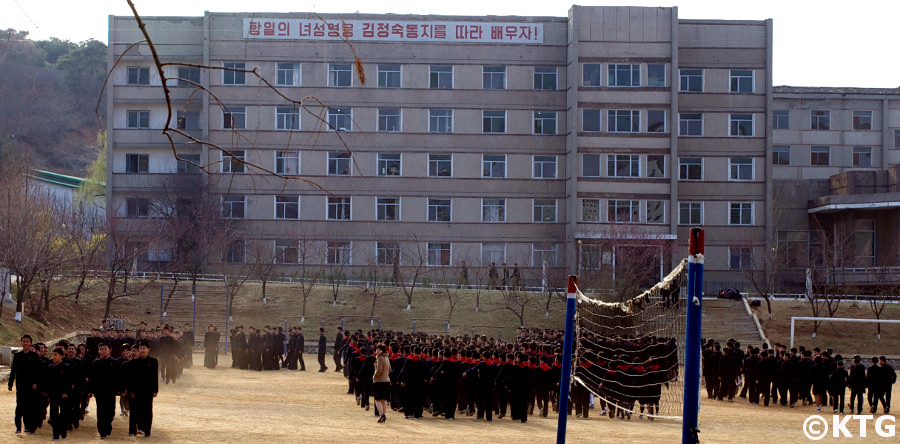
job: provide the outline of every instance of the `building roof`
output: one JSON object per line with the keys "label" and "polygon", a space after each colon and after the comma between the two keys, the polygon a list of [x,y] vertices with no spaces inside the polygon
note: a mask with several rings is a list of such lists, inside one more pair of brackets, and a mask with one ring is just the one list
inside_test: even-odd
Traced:
{"label": "building roof", "polygon": [[[65,175],[44,170],[33,169],[28,176],[39,181],[59,186],[75,189],[80,187],[84,182],[90,180],[88,179]],[[105,187],[105,183],[101,181],[100,185]]]}
{"label": "building roof", "polygon": [[844,94],[867,95],[900,95],[900,87],[896,88],[867,88],[845,87],[809,87],[787,86],[774,86],[774,93],[779,94]]}

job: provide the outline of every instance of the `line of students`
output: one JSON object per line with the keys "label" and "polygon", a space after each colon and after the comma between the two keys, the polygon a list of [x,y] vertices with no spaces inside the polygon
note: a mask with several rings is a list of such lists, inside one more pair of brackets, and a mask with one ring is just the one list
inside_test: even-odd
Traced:
{"label": "line of students", "polygon": [[[709,338],[705,344],[702,352],[704,381],[709,399],[733,401],[734,397],[748,398],[751,405],[758,405],[761,397],[764,406],[768,406],[770,402],[792,407],[799,401],[804,406],[815,403],[819,412],[825,406],[831,406],[834,413],[845,413],[845,392],[850,389],[850,413],[861,413],[863,409],[862,395],[867,393],[869,413],[877,413],[879,402],[885,415],[890,412],[892,386],[896,381],[896,372],[888,363],[885,356],[871,358],[868,368],[859,354],[848,360],[847,369],[842,355],[833,355],[833,350],[809,349],[802,347],[789,349],[777,343],[772,350],[764,343],[761,348],[747,345],[746,351],[741,349],[741,343],[729,339],[724,348],[720,344]],[[738,394],[738,386],[743,387]]]}
{"label": "line of students", "polygon": [[92,397],[96,399],[97,427],[101,440],[112,434],[112,424],[116,410],[116,396],[126,399],[130,410],[128,435],[133,436],[140,432],[149,438],[152,424],[152,403],[158,392],[158,360],[149,356],[150,342],[142,339],[135,347],[119,346],[124,358],[111,357],[111,344],[104,341],[97,342],[97,359],[88,353],[85,345],[79,358],[78,347],[65,341],[55,344],[48,357],[45,344],[34,346],[30,335],[24,335],[21,339],[22,351],[14,355],[8,386],[10,391],[16,386],[16,408],[15,415],[16,433],[26,432],[32,434],[41,428],[49,410],[49,422],[52,428],[53,440],[65,439],[68,433],[77,429],[87,410],[88,401]]}

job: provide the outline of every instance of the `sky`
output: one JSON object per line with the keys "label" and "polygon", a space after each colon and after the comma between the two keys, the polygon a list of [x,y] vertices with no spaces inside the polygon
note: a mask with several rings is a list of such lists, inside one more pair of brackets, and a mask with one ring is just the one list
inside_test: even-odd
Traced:
{"label": "sky", "polygon": [[[898,52],[897,18],[900,14],[900,0],[866,0],[851,2],[844,0],[757,0],[742,2],[729,0],[635,1],[611,1],[585,0],[577,4],[584,6],[679,6],[678,16],[683,19],[774,20],[773,85],[900,88],[900,59]],[[363,1],[359,0],[324,1],[319,0],[132,0],[142,16],[201,16],[207,10],[213,12],[258,12],[381,13],[459,15],[567,16],[571,3],[557,0],[456,0],[437,2],[414,0]],[[126,0],[0,0],[0,29],[28,30],[31,39],[39,40],[54,37],[78,42],[92,38],[106,43],[108,32],[108,15],[132,15]]]}

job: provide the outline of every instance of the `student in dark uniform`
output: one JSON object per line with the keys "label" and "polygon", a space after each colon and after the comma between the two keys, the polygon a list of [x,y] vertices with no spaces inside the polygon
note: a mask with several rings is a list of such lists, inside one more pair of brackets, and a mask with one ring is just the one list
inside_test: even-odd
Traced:
{"label": "student in dark uniform", "polygon": [[63,361],[64,353],[62,348],[56,347],[52,353],[52,362],[45,370],[39,385],[40,391],[49,397],[50,409],[49,419],[52,425],[53,440],[66,439],[68,430],[71,423],[70,416],[72,411],[71,404],[73,389],[74,385],[71,366]]}
{"label": "student in dark uniform", "polygon": [[195,335],[190,324],[184,324],[182,328],[182,346],[184,351],[182,355],[183,357],[182,364],[183,368],[191,368],[193,364],[193,350],[195,342]]}
{"label": "student in dark uniform", "polygon": [[848,384],[849,374],[843,367],[843,361],[841,355],[836,355],[835,358],[836,368],[830,373],[830,385],[832,396],[834,399],[834,403],[833,412],[836,413],[844,414],[844,410],[845,392]]}
{"label": "student in dark uniform", "polygon": [[204,366],[211,369],[215,368],[217,364],[218,352],[218,346],[221,335],[217,331],[214,325],[210,324],[207,331],[204,336],[204,348],[205,352],[204,361]]}
{"label": "student in dark uniform", "polygon": [[262,354],[264,346],[264,338],[261,336],[260,331],[253,327],[249,327],[249,335],[247,340],[248,346],[248,352],[247,356],[248,368],[252,370],[261,371],[262,369]]}
{"label": "student in dark uniform", "polygon": [[343,348],[344,335],[342,327],[337,327],[337,334],[333,346],[333,360],[335,364],[335,372],[342,372],[341,352]]}
{"label": "student in dark uniform", "polygon": [[320,365],[319,372],[325,372],[328,368],[325,364],[325,358],[327,347],[327,339],[324,332],[324,328],[320,328],[319,330],[318,355],[318,361]]}
{"label": "student in dark uniform", "polygon": [[122,385],[121,368],[118,362],[110,357],[110,348],[108,343],[102,341],[98,346],[99,358],[92,362],[89,375],[89,389],[96,401],[97,428],[102,440],[112,433],[112,422],[115,416],[116,408],[116,395],[122,393]]}
{"label": "student in dark uniform", "polygon": [[816,356],[813,361],[813,365],[810,369],[810,377],[812,384],[812,391],[818,411],[820,411],[823,403],[823,396],[827,391],[829,373],[826,364],[824,364],[821,356]]}
{"label": "student in dark uniform", "polygon": [[81,420],[83,419],[85,406],[81,406],[81,395],[86,389],[85,385],[86,381],[86,370],[85,362],[76,356],[77,352],[77,348],[75,344],[69,343],[65,344],[63,361],[70,366],[70,375],[73,386],[69,397],[66,402],[71,411],[67,417],[71,422],[73,428],[78,429]]}
{"label": "student in dark uniform", "polygon": [[12,391],[14,383],[16,387],[16,400],[15,417],[16,433],[21,432],[23,424],[26,433],[33,433],[39,424],[41,415],[41,396],[38,390],[38,381],[42,372],[42,365],[39,357],[32,347],[32,339],[28,334],[21,337],[22,351],[14,355],[8,382],[8,390]]}
{"label": "student in dark uniform", "polygon": [[892,386],[896,383],[897,378],[895,370],[888,364],[885,356],[879,356],[879,366],[881,367],[882,385],[884,392],[883,406],[885,414],[889,414],[890,410],[892,390]]}
{"label": "student in dark uniform", "polygon": [[861,414],[863,406],[863,396],[866,391],[866,375],[865,368],[861,363],[861,357],[857,355],[853,357],[853,363],[849,372],[848,383],[850,390],[850,401],[849,405],[851,414],[854,413],[854,405],[856,405],[856,414]]}
{"label": "student in dark uniform", "polygon": [[424,399],[424,383],[426,375],[426,367],[421,355],[422,350],[418,345],[412,349],[412,354],[405,363],[400,375],[401,387],[405,389],[406,401],[404,411],[406,418],[420,419],[422,415]]}
{"label": "student in dark uniform", "polygon": [[866,378],[868,390],[868,394],[869,412],[874,414],[877,410],[878,401],[881,401],[880,384],[880,379],[878,361],[877,357],[873,357],[871,360],[871,364],[868,368],[866,374]]}
{"label": "student in dark uniform", "polygon": [[158,395],[158,361],[154,358],[149,356],[150,346],[149,342],[145,340],[138,343],[139,357],[129,361],[124,365],[125,387],[130,401],[131,413],[129,417],[129,436],[135,436],[139,430],[143,432],[145,437],[149,437],[151,433],[153,399]]}
{"label": "student in dark uniform", "polygon": [[304,335],[302,331],[302,327],[296,327],[297,335],[297,341],[296,358],[299,364],[299,371],[305,371],[305,364],[303,355],[305,347],[305,339]]}
{"label": "student in dark uniform", "polygon": [[523,423],[527,422],[527,395],[529,388],[531,376],[526,362],[524,353],[520,352],[516,354],[516,360],[514,364],[510,369],[508,388],[510,404],[510,415],[513,421],[519,420]]}

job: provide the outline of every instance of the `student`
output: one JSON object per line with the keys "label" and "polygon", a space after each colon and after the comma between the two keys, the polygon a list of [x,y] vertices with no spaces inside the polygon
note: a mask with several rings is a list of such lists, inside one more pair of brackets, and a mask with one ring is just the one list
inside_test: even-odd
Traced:
{"label": "student", "polygon": [[851,390],[850,401],[849,405],[851,414],[854,412],[854,405],[856,405],[856,413],[861,415],[863,406],[863,395],[866,391],[866,373],[865,368],[861,363],[861,357],[857,355],[853,357],[853,364],[849,372],[848,384]]}
{"label": "student", "polygon": [[112,433],[112,422],[115,416],[116,407],[115,403],[117,394],[121,394],[122,388],[121,368],[118,362],[110,357],[110,345],[105,342],[100,342],[98,346],[99,358],[93,361],[89,375],[89,391],[96,400],[97,422],[97,428],[102,440]]}
{"label": "student", "polygon": [[151,437],[153,399],[158,396],[158,381],[157,377],[159,365],[157,359],[149,356],[150,348],[149,342],[145,340],[140,342],[138,347],[139,357],[127,362],[124,369],[125,379],[125,388],[129,397],[131,412],[129,419],[129,436],[135,436],[138,431],[142,431],[145,437]]}
{"label": "student", "polygon": [[23,335],[21,339],[22,351],[14,355],[8,382],[8,390],[12,391],[14,383],[16,387],[16,402],[15,417],[16,433],[21,433],[23,424],[26,433],[33,434],[40,423],[41,397],[38,391],[38,382],[43,366],[39,357],[32,347],[32,338],[28,335]]}
{"label": "student", "polygon": [[843,361],[841,355],[835,355],[836,368],[830,373],[830,385],[832,397],[834,401],[833,413],[837,413],[844,414],[844,402],[845,392],[848,384],[849,374],[843,367]]}
{"label": "student", "polygon": [[220,338],[220,335],[217,331],[214,325],[210,324],[207,331],[204,336],[204,347],[205,351],[204,362],[204,366],[210,369],[215,369],[217,364],[218,352],[218,346]]}
{"label": "student", "polygon": [[65,354],[62,348],[57,347],[52,350],[52,362],[46,369],[39,385],[40,391],[48,397],[50,408],[49,417],[52,428],[53,440],[66,439],[68,430],[71,423],[70,416],[72,412],[71,404],[73,391],[75,386],[72,373],[72,366],[62,361]]}
{"label": "student", "polygon": [[328,368],[325,364],[325,359],[327,344],[327,339],[325,335],[325,331],[323,327],[318,330],[320,335],[318,345],[318,361],[320,365],[320,369],[319,372],[325,372]]}
{"label": "student", "polygon": [[888,364],[885,356],[879,356],[879,364],[881,368],[882,386],[884,392],[883,405],[885,414],[889,414],[890,412],[892,385],[896,383],[897,377],[895,370]]}

